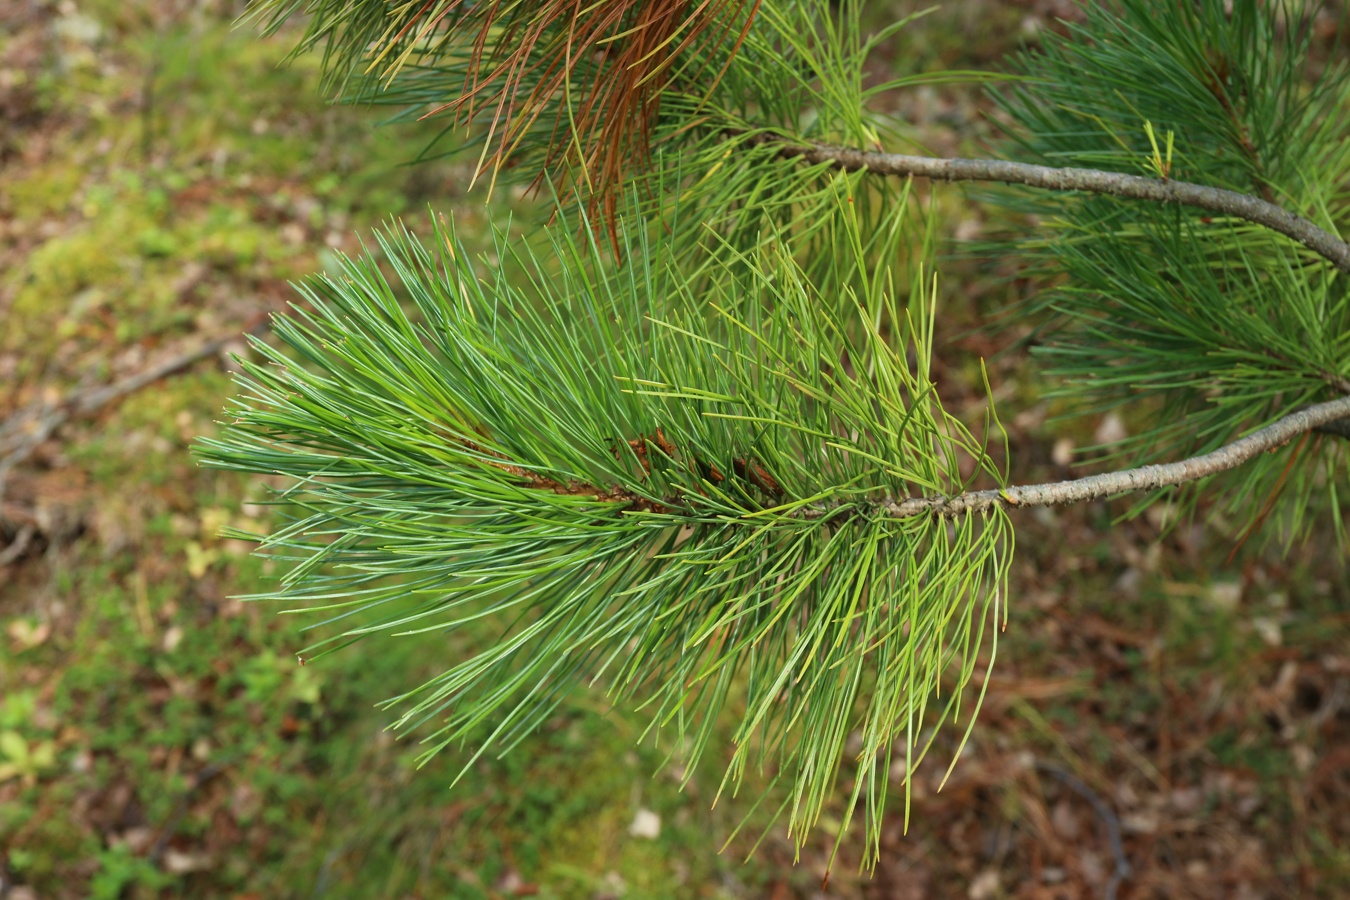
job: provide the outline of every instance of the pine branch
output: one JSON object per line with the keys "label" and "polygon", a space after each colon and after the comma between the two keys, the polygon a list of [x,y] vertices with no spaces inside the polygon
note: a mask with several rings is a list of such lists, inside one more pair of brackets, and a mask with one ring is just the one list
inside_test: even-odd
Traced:
{"label": "pine branch", "polygon": [[[1058,168],[999,160],[947,159],[865,151],[820,145],[806,146],[785,143],[778,153],[785,157],[802,159],[811,163],[831,162],[843,171],[868,171],[879,175],[915,176],[948,181],[1001,182],[1058,191],[1079,191],[1163,203],[1174,203],[1195,207],[1249,221],[1288,236],[1334,264],[1338,270],[1350,274],[1350,243],[1304,218],[1257,197],[1210,186],[1081,168]],[[762,141],[776,140],[766,135]]]}
{"label": "pine branch", "polygon": [[[366,634],[447,632],[495,615],[512,624],[496,641],[455,647],[442,673],[398,698],[400,731],[435,721],[427,754],[468,743],[464,772],[488,749],[506,749],[545,720],[562,692],[581,679],[604,686],[615,703],[633,701],[651,716],[651,736],[671,731],[691,771],[713,739],[720,709],[738,710],[725,790],[734,792],[756,759],[774,767],[790,794],[789,833],[801,843],[848,771],[855,791],[846,808],[863,820],[873,846],[895,771],[909,777],[948,726],[967,736],[981,698],[963,690],[995,657],[1014,536],[1004,509],[954,522],[854,517],[847,521],[807,521],[791,514],[796,506],[923,490],[938,497],[959,493],[967,482],[957,460],[978,459],[983,475],[1005,482],[981,440],[942,407],[930,373],[938,289],[927,267],[915,267],[906,304],[888,278],[870,278],[857,257],[846,302],[826,302],[778,235],[766,238],[739,278],[695,289],[638,230],[620,268],[605,259],[592,229],[561,220],[546,258],[500,239],[497,258],[485,272],[442,223],[425,243],[398,226],[378,236],[379,248],[299,286],[305,306],[273,322],[276,343],[256,344],[259,362],[242,361],[241,389],[221,434],[198,443],[200,459],[212,467],[282,476],[290,482],[277,499],[296,513],[258,541],[290,570],[266,598],[315,612],[325,633],[302,652],[309,662]],[[877,254],[893,259],[912,236],[898,226],[876,244]],[[834,236],[842,246],[863,246],[856,212]],[[836,203],[848,211],[847,179],[837,178]],[[845,754],[847,738],[857,732],[862,748]]]}
{"label": "pine branch", "polygon": [[[978,667],[991,666],[1007,611],[1013,507],[1076,502],[1193,483],[1247,464],[1225,500],[1255,509],[1254,530],[1289,481],[1295,526],[1317,496],[1336,497],[1342,446],[1325,452],[1326,476],[1298,452],[1264,455],[1313,432],[1350,436],[1350,301],[1336,272],[1350,272],[1350,247],[1336,232],[1345,220],[1344,70],[1311,80],[1275,5],[1113,4],[1069,52],[1048,37],[1042,66],[1014,88],[1022,158],[1052,165],[877,154],[884,123],[867,112],[868,83],[860,1],[620,0],[581,8],[562,1],[262,0],[276,23],[302,8],[312,14],[306,43],[328,42],[328,73],[356,86],[346,95],[484,123],[479,170],[556,174],[582,228],[558,227],[543,258],[500,233],[486,273],[442,223],[426,244],[392,226],[377,249],[299,287],[307,306],[276,321],[277,344],[258,345],[223,433],[198,444],[205,465],[284,478],[287,516],[260,544],[290,569],[266,598],[319,614],[319,656],[368,634],[448,633],[493,616],[511,624],[489,644],[452,646],[444,671],[401,696],[400,731],[434,721],[427,754],[468,745],[462,777],[488,748],[507,749],[545,721],[572,682],[603,684],[613,702],[635,701],[652,716],[649,737],[669,728],[693,772],[726,705],[738,709],[725,790],[736,792],[753,756],[789,789],[789,834],[800,845],[845,776],[853,782],[839,830],[857,813],[866,827],[865,865],[880,851],[880,813],[897,770],[906,789],[943,724],[971,730],[975,710],[962,696]],[[982,439],[943,407],[931,374],[938,293],[929,268],[911,264],[908,301],[896,292],[888,266],[919,242],[926,258],[936,229],[909,234],[911,177],[1015,184],[1062,193],[1051,223],[1065,239],[1027,242],[1068,276],[1055,308],[1075,330],[1052,349],[1080,398],[1159,394],[1170,404],[1147,439],[1150,452],[1184,459],[1058,483],[968,491],[977,476],[1007,484],[987,441],[1006,436],[992,406]],[[1168,179],[1135,176],[1143,124],[1168,134]],[[620,222],[611,203],[628,175],[635,215]],[[596,220],[607,222],[619,267],[600,251]],[[1324,395],[1329,384],[1348,396],[1289,412]],[[1273,423],[1220,447],[1248,421]]]}
{"label": "pine branch", "polygon": [[[1125,493],[1155,490],[1164,487],[1183,485],[1236,468],[1264,452],[1273,451],[1299,435],[1330,426],[1337,431],[1350,423],[1350,397],[1343,397],[1296,411],[1270,425],[1214,451],[1174,463],[1146,466],[1095,475],[1069,481],[969,492],[950,497],[924,497],[901,500],[889,499],[878,504],[879,511],[892,518],[906,518],[923,515],[950,517],[1001,509],[1054,505],[1095,500]],[[811,520],[828,518],[839,513],[840,506],[816,507],[803,510],[800,517]]]}
{"label": "pine branch", "polygon": [[1340,419],[1320,426],[1313,430],[1319,433],[1334,435],[1350,439],[1350,419]]}

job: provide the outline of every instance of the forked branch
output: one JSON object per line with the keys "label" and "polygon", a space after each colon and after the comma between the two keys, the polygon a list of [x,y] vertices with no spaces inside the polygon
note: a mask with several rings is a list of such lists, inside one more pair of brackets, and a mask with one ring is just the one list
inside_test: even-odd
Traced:
{"label": "forked branch", "polygon": [[[996,507],[1009,508],[1044,506],[1095,500],[1116,495],[1190,483],[1240,466],[1263,452],[1274,450],[1298,436],[1331,424],[1350,420],[1350,395],[1302,409],[1214,451],[1174,463],[1152,465],[1095,475],[1069,481],[970,492],[951,497],[910,498],[902,500],[889,499],[879,504],[879,512],[893,518],[906,518],[920,515],[953,516],[982,512]],[[801,518],[819,519],[838,514],[838,508],[815,507],[802,510]]]}
{"label": "forked branch", "polygon": [[[1178,181],[1079,168],[1058,168],[999,160],[948,159],[913,156],[817,145],[809,146],[784,142],[779,155],[815,163],[830,162],[844,171],[867,171],[882,175],[913,176],[949,181],[995,182],[1028,186],[1055,191],[1079,191],[1163,203],[1176,203],[1246,220],[1286,235],[1333,263],[1342,272],[1350,274],[1350,245],[1340,237],[1279,206],[1256,197],[1224,189]],[[770,142],[778,139],[764,135],[759,142]]]}

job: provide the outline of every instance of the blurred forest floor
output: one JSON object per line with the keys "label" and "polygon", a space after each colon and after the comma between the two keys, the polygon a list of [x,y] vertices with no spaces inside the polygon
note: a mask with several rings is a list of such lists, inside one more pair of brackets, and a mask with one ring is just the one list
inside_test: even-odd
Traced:
{"label": "blurred forest floor", "polygon": [[[1041,511],[1021,517],[1012,610],[979,726],[947,786],[935,791],[951,750],[920,772],[908,836],[896,802],[876,873],[860,875],[848,844],[822,888],[833,833],[826,822],[797,863],[779,825],[746,864],[753,828],[718,853],[737,822],[735,801],[709,808],[722,774],[711,764],[682,793],[653,748],[635,743],[646,721],[579,687],[544,729],[502,759],[483,760],[451,791],[460,762],[449,751],[415,772],[416,743],[393,741],[375,703],[422,680],[490,634],[371,642],[302,668],[293,654],[308,642],[297,621],[231,598],[262,586],[272,571],[221,528],[267,529],[264,484],[198,468],[188,452],[232,392],[229,355],[294,296],[287,282],[326,267],[384,217],[453,209],[462,234],[478,232],[520,199],[484,207],[462,162],[402,166],[434,131],[405,126],[376,130],[369,111],[328,106],[319,95],[313,57],[280,67],[293,35],[263,41],[230,25],[240,3],[139,0],[0,0],[0,899],[82,897],[869,897],[1102,897],[1118,873],[1121,898],[1350,896],[1350,586],[1330,538],[1284,552],[1247,546],[1228,562],[1238,531],[1221,522],[1160,532],[1153,518],[1116,523],[1124,504]],[[949,408],[982,409],[978,360],[984,356],[1010,428],[1017,480],[1067,477],[1069,453],[1146,411],[1059,422],[1013,332],[995,340],[974,328],[1032,287],[1008,264],[981,264],[954,252],[946,262],[941,381]],[[1073,10],[1061,3],[953,3],[892,40],[879,64],[903,71],[985,67]],[[991,132],[977,91],[952,88],[895,97],[893,111],[938,153],[974,155]],[[944,234],[962,242],[1005,228],[955,188],[936,197]],[[868,12],[884,22],[908,7],[878,1]]]}

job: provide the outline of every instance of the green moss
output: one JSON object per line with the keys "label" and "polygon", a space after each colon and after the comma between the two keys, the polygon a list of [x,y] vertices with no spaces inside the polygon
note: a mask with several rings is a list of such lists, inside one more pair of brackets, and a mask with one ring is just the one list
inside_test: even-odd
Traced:
{"label": "green moss", "polygon": [[81,184],[84,174],[75,164],[61,161],[23,172],[22,176],[14,175],[0,180],[0,197],[5,198],[4,204],[14,217],[22,221],[37,219],[44,216],[63,213],[70,205]]}
{"label": "green moss", "polygon": [[27,282],[16,297],[15,310],[20,314],[39,315],[51,313],[63,299],[68,301],[84,288],[114,289],[126,283],[127,271],[124,248],[120,246],[120,228],[106,228],[97,230],[80,230],[49,241],[38,248],[29,258]]}

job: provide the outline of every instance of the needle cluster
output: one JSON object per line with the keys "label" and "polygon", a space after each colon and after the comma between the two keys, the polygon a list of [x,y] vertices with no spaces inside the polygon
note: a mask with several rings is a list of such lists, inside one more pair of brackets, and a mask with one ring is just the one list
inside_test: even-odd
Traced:
{"label": "needle cluster", "polygon": [[[688,771],[724,746],[727,794],[758,772],[799,844],[829,808],[844,834],[857,814],[874,862],[889,790],[909,791],[916,765],[933,748],[952,761],[969,736],[1010,600],[1006,591],[1018,507],[1142,492],[1148,501],[1223,479],[1227,504],[1256,527],[1273,512],[1285,537],[1340,516],[1350,442],[1350,305],[1343,238],[1350,214],[1350,82],[1342,65],[1313,66],[1313,39],[1302,8],[1252,0],[1161,5],[1140,0],[1104,4],[1015,63],[1017,78],[995,90],[1009,121],[1008,160],[939,160],[905,154],[905,127],[873,109],[878,93],[982,73],[933,73],[875,84],[868,54],[908,22],[867,37],[859,0],[616,0],[612,2],[265,0],[255,8],[275,24],[302,9],[311,15],[304,45],[324,44],[330,77],[349,99],[395,104],[407,117],[450,112],[481,141],[479,171],[555,189],[554,226],[474,260],[443,217],[420,237],[393,223],[367,252],[301,284],[296,311],[275,321],[276,344],[256,339],[225,429],[199,445],[206,464],[279,478],[279,526],[260,545],[287,567],[271,599],[312,617],[318,656],[369,635],[447,634],[490,619],[502,633],[394,700],[398,728],[423,734],[430,754],[455,745],[467,761],[510,748],[547,719],[568,691],[585,684],[650,715],[648,737],[666,743]],[[1017,183],[996,198],[1025,219],[1027,233],[998,249],[1052,277],[1030,308],[1062,396],[1086,412],[1136,402],[1146,425],[1115,450],[1144,461],[1185,458],[1053,485],[1008,485],[1006,444],[991,400],[981,422],[946,411],[932,367],[938,305],[933,218],[913,193],[914,177]]]}

